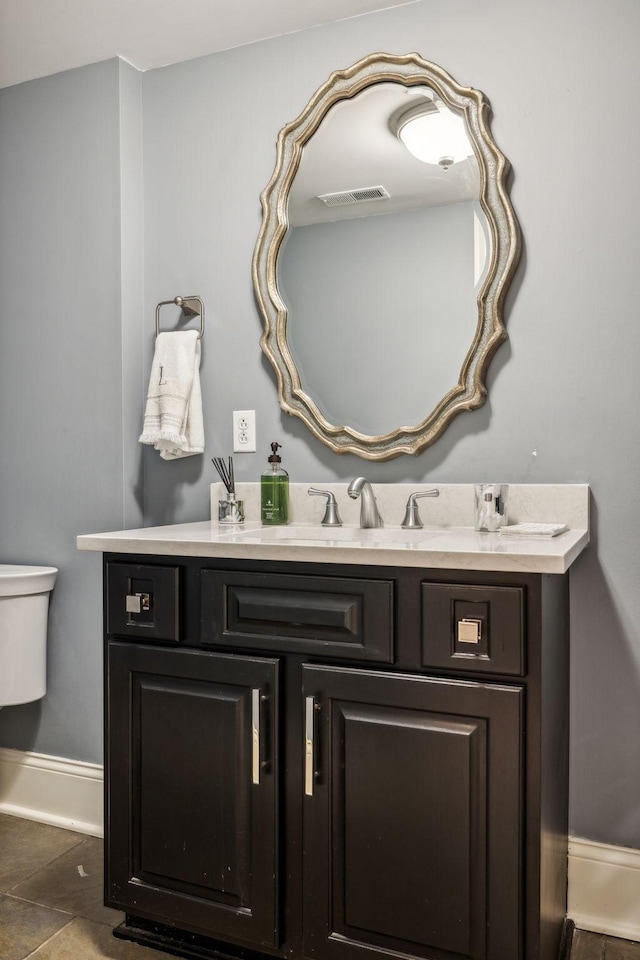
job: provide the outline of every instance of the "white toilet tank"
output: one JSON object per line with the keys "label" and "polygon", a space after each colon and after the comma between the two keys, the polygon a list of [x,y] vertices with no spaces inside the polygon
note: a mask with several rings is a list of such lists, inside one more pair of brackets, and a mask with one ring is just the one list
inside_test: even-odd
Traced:
{"label": "white toilet tank", "polygon": [[0,564],[0,707],[25,703],[42,698],[46,692],[46,650],[49,595],[54,586],[58,570],[53,567]]}

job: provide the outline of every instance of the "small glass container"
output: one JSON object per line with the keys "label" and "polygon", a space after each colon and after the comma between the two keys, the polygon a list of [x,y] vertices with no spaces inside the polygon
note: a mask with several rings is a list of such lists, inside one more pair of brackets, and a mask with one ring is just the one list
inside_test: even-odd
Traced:
{"label": "small glass container", "polygon": [[474,484],[475,506],[475,530],[485,532],[496,532],[508,522],[507,508],[508,490],[508,484],[492,483]]}
{"label": "small glass container", "polygon": [[227,499],[218,501],[218,523],[233,524],[243,523],[245,518],[244,507],[244,502],[241,500],[236,500],[232,493]]}

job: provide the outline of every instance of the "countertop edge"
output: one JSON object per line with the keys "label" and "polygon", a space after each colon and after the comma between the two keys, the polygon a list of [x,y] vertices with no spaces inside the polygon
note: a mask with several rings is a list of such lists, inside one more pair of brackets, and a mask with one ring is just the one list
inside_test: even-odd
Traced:
{"label": "countertop edge", "polygon": [[98,552],[197,558],[281,561],[369,566],[388,566],[492,572],[507,572],[564,574],[589,542],[589,530],[572,530],[548,545],[557,549],[547,554],[526,549],[533,541],[511,541],[505,549],[509,552],[439,549],[409,550],[397,547],[373,548],[299,544],[255,544],[180,537],[177,531],[186,525],[167,526],[167,537],[157,535],[162,528],[148,528],[156,532],[155,536],[140,530],[77,536],[78,550]]}

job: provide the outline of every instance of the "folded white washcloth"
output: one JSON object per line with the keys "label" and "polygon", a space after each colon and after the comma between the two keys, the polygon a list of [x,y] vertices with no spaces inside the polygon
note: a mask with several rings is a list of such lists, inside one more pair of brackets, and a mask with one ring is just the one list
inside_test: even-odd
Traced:
{"label": "folded white washcloth", "polygon": [[204,433],[199,369],[201,352],[198,331],[160,333],[157,337],[151,371],[142,433],[139,438],[140,443],[153,445],[163,459],[170,460],[203,453],[204,449]]}
{"label": "folded white washcloth", "polygon": [[548,539],[558,535],[568,530],[568,525],[560,523],[538,523],[531,522],[527,523],[518,523],[505,526],[500,529],[501,536],[513,536],[531,539]]}

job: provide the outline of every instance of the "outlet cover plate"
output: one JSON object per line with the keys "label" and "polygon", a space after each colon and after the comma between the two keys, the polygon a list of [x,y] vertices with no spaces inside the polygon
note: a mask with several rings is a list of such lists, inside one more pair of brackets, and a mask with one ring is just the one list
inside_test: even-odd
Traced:
{"label": "outlet cover plate", "polygon": [[243,453],[256,452],[256,419],[254,410],[233,411],[233,453]]}

